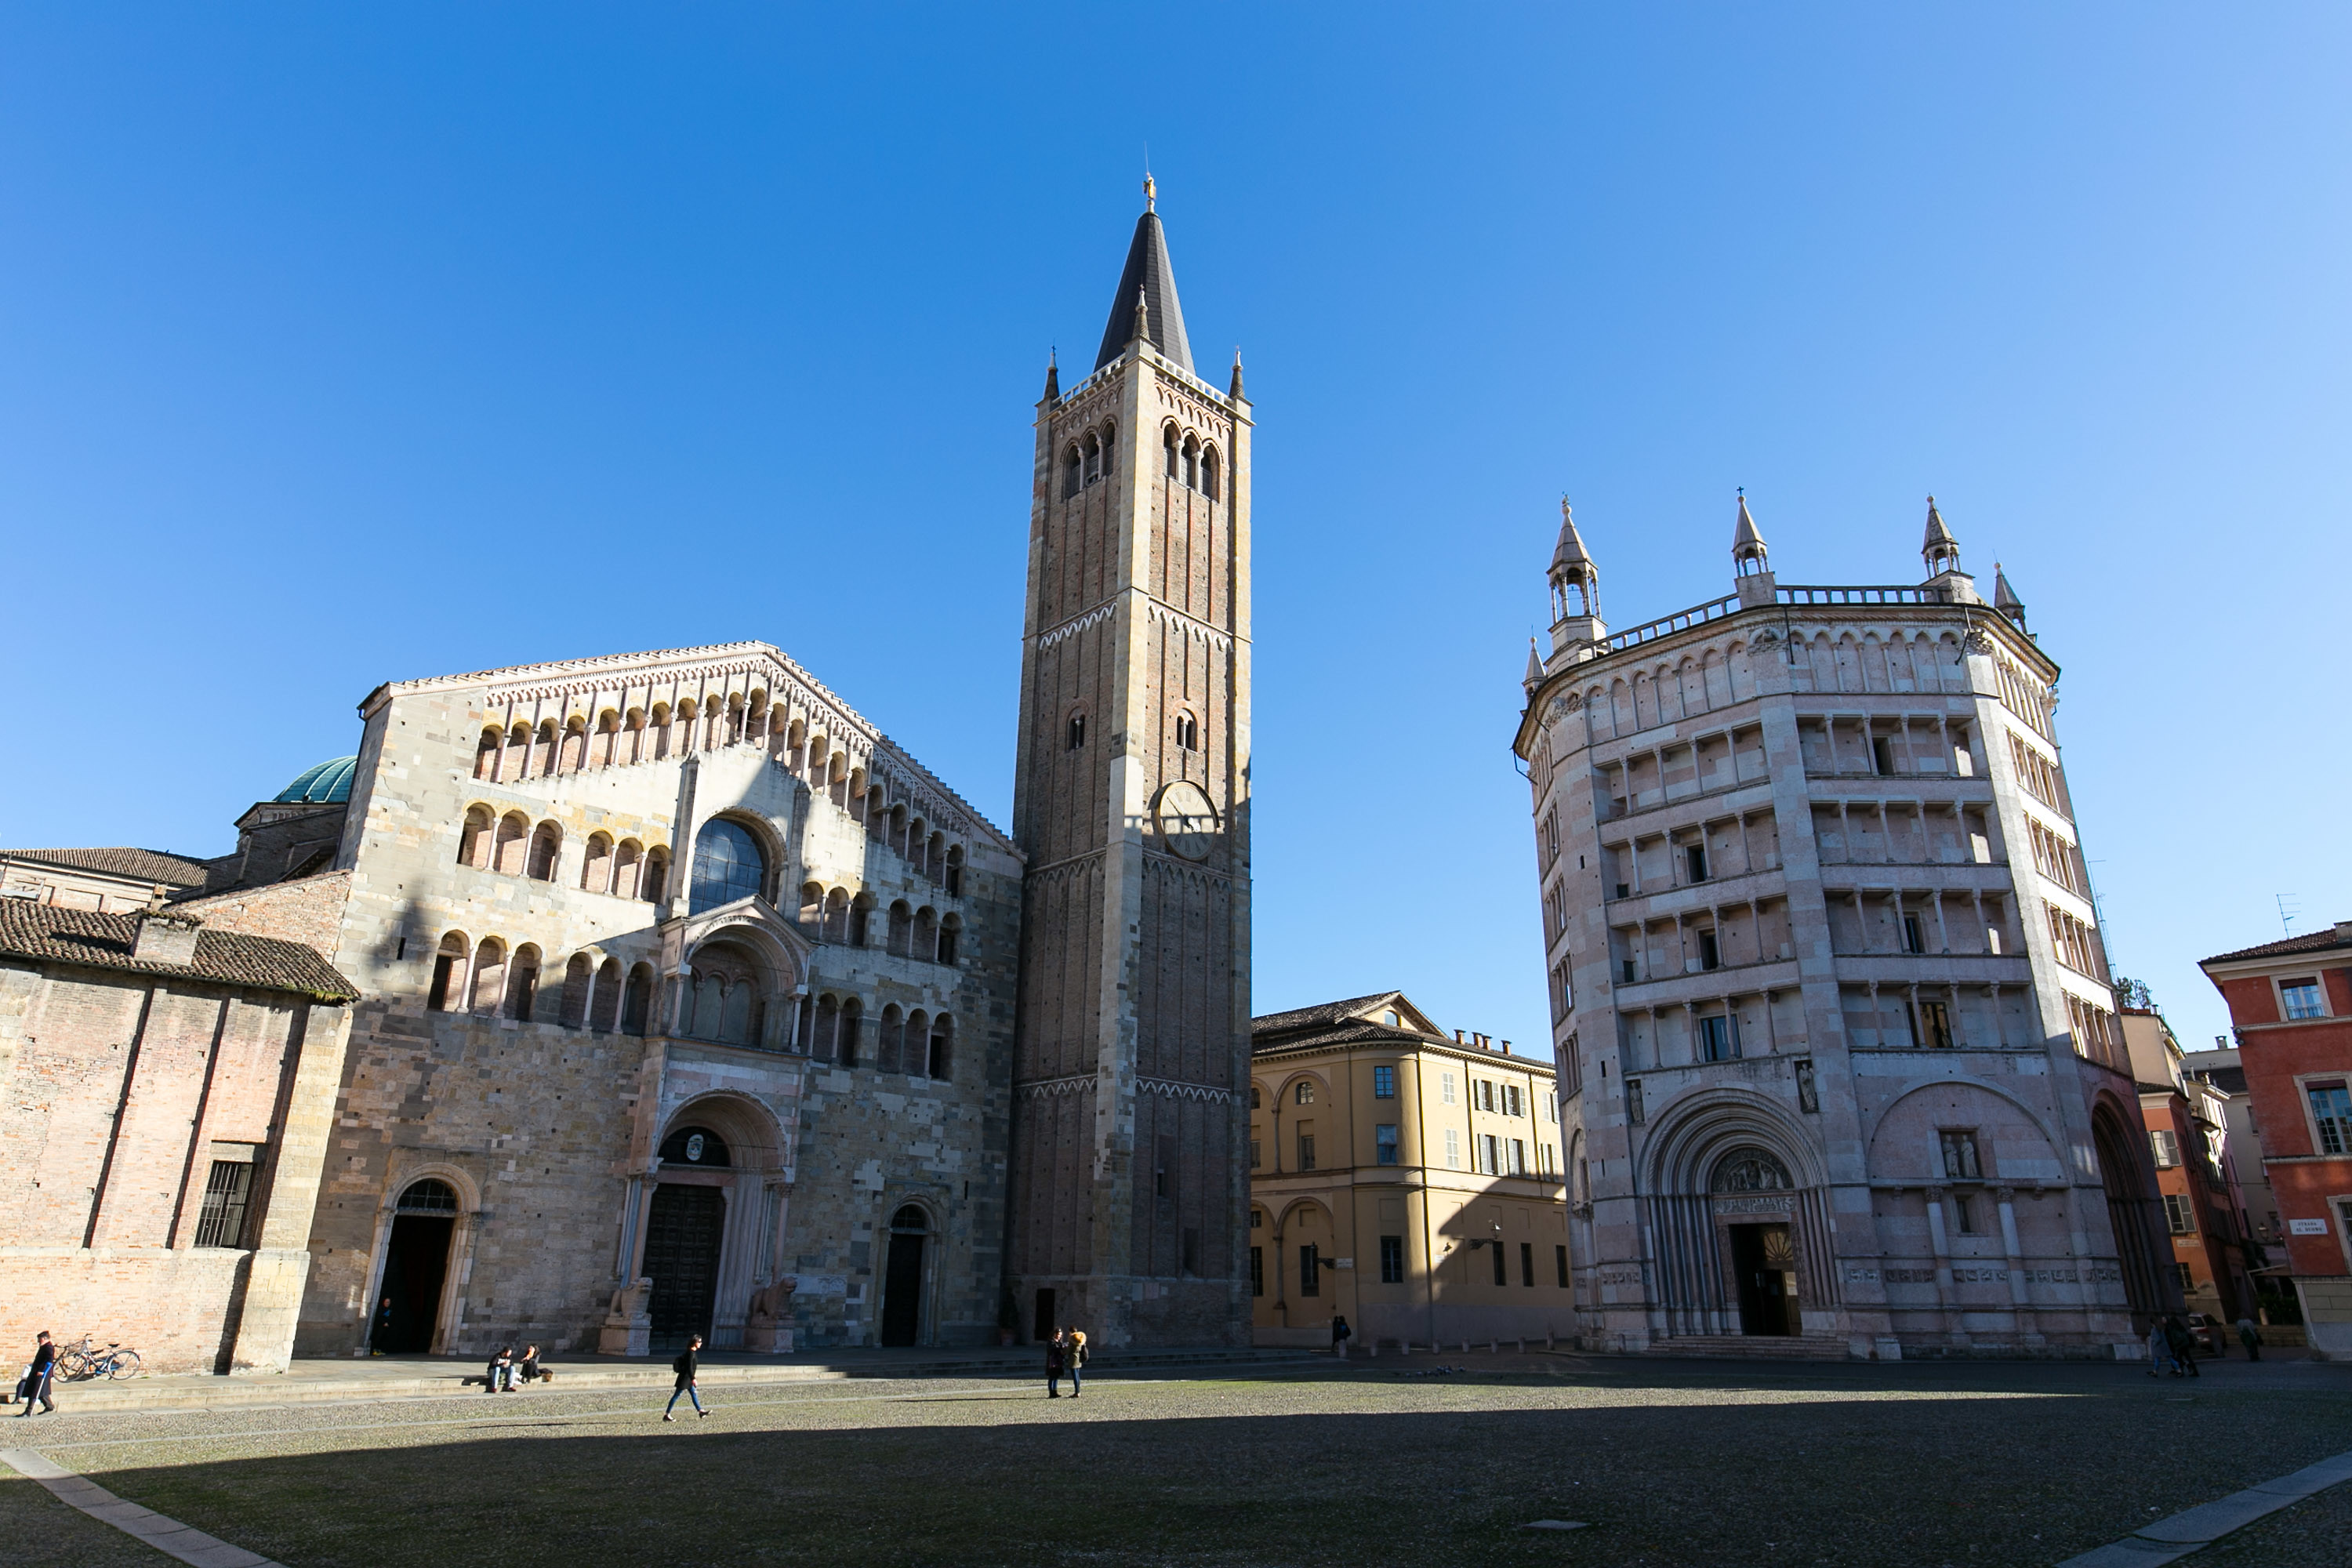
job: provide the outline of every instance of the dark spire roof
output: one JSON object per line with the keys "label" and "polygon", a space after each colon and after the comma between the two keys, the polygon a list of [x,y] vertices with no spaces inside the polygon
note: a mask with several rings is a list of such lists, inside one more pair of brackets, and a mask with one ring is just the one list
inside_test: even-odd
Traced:
{"label": "dark spire roof", "polygon": [[1136,336],[1138,298],[1148,302],[1146,336],[1161,354],[1193,374],[1193,367],[1162,226],[1156,212],[1149,208],[1139,219],[1117,290],[1095,369],[1098,370],[1115,361]]}
{"label": "dark spire roof", "polygon": [[1055,400],[1059,396],[1057,361],[1057,352],[1049,349],[1049,363],[1045,384],[1043,400],[1048,402]]}

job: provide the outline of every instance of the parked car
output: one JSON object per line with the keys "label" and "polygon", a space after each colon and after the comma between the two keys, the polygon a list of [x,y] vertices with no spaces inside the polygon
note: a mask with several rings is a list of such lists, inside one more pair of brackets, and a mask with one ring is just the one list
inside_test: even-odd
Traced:
{"label": "parked car", "polygon": [[2199,1312],[2189,1312],[2184,1319],[2196,1345],[2203,1353],[2217,1357],[2222,1354],[2226,1338],[2223,1325],[2209,1316]]}

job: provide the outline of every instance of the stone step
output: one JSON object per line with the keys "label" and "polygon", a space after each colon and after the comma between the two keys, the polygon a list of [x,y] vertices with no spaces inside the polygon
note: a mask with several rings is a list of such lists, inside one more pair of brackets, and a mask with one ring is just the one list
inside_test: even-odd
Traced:
{"label": "stone step", "polygon": [[[298,1361],[287,1374],[146,1376],[54,1385],[59,1413],[188,1410],[445,1397],[484,1393],[482,1363],[471,1357],[461,1360]],[[740,1362],[704,1360],[697,1382],[707,1391],[856,1379],[998,1378],[1043,1379],[1043,1347],[1005,1350],[855,1352],[838,1356]],[[1306,1363],[1321,1359],[1295,1351],[1204,1347],[1107,1351],[1092,1352],[1086,1369],[1089,1376],[1204,1367]],[[614,1357],[549,1363],[556,1379],[524,1392],[667,1391],[674,1382],[667,1356],[634,1362]]]}
{"label": "stone step", "polygon": [[1653,1339],[1646,1352],[1652,1355],[1797,1361],[1846,1361],[1852,1353],[1846,1339],[1822,1336],[1730,1335],[1692,1335]]}

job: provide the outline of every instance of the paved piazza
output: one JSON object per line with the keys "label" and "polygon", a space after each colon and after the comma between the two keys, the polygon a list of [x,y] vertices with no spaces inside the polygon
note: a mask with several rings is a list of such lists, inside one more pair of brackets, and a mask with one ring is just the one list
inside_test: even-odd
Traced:
{"label": "paved piazza", "polygon": [[[2115,1540],[2152,1521],[2352,1448],[2352,1372],[2307,1362],[2220,1363],[2197,1382],[2151,1381],[2136,1369],[2075,1364],[1760,1366],[1476,1353],[1176,1377],[1094,1377],[1076,1404],[1007,1380],[845,1381],[719,1391],[710,1420],[660,1424],[661,1394],[583,1391],[184,1413],[83,1414],[17,1423],[1,1434],[142,1505],[295,1568],[462,1563],[1138,1563],[2046,1564]],[[164,1557],[10,1474],[0,1481],[0,1555],[25,1567],[162,1564]],[[2337,1486],[2214,1545],[2196,1559],[2341,1568],[2352,1486]],[[1541,1518],[1585,1521],[1567,1533],[1521,1528]]]}

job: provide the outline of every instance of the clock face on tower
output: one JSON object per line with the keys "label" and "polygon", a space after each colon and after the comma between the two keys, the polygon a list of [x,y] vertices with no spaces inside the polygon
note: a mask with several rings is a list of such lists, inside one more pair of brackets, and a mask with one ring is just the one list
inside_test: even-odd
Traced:
{"label": "clock face on tower", "polygon": [[1175,853],[1193,861],[1207,858],[1221,826],[1215,807],[1199,784],[1184,779],[1167,785],[1160,793],[1154,812],[1157,824],[1169,847]]}

